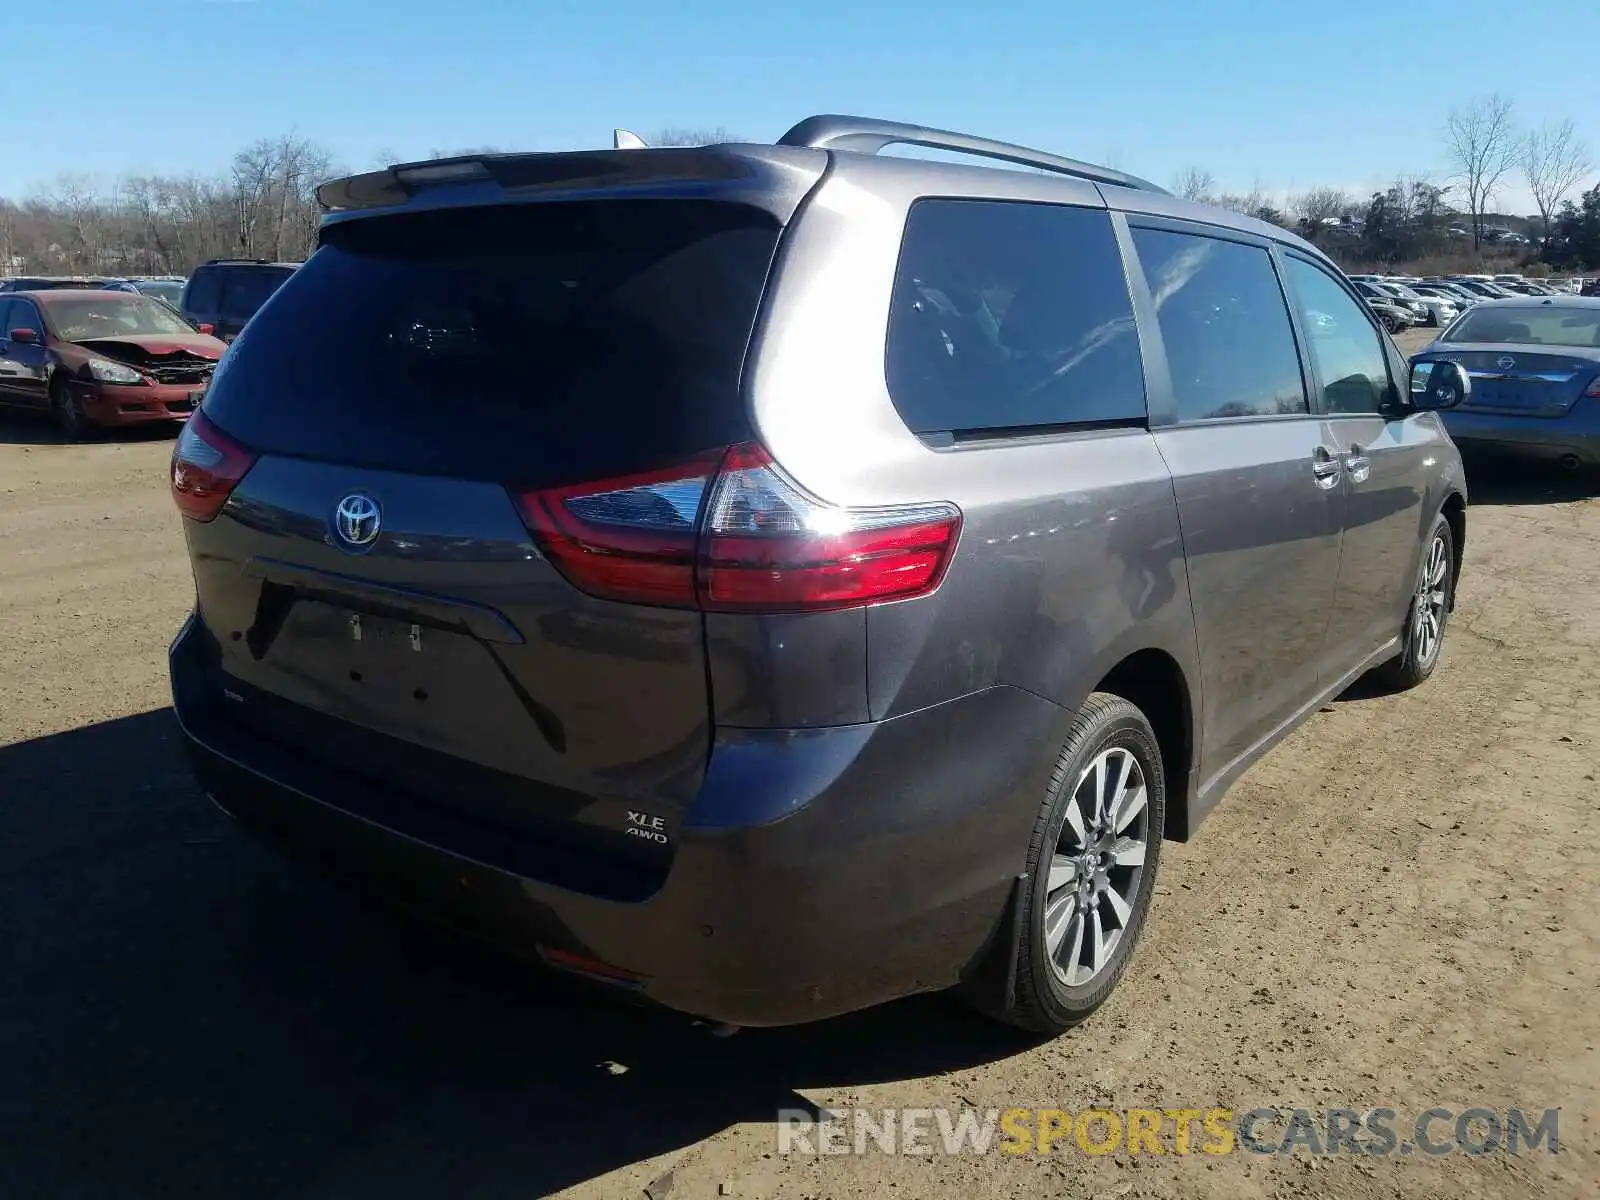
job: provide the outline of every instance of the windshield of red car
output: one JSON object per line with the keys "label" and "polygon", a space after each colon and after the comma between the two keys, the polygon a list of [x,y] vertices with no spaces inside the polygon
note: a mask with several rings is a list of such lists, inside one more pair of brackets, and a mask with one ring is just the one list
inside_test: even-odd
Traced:
{"label": "windshield of red car", "polygon": [[71,341],[80,341],[111,337],[194,334],[196,330],[165,305],[140,295],[129,293],[105,293],[88,296],[53,297],[45,306],[48,319],[58,337]]}

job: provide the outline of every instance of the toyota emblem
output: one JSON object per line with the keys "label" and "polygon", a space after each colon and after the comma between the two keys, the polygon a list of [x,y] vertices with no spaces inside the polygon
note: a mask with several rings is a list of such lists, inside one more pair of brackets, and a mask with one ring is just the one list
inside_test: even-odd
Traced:
{"label": "toyota emblem", "polygon": [[365,548],[373,544],[377,538],[381,527],[381,512],[376,500],[366,494],[357,492],[347,495],[339,501],[335,511],[334,522],[335,531],[342,542],[349,548]]}

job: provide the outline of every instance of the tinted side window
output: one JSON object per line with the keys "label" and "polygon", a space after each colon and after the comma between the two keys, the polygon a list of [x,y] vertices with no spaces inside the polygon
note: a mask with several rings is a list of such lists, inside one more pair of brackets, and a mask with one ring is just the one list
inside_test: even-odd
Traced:
{"label": "tinted side window", "polygon": [[183,306],[185,310],[203,316],[212,316],[218,312],[220,301],[220,277],[217,272],[202,270],[196,272],[189,282],[184,298]]}
{"label": "tinted side window", "polygon": [[1102,210],[1000,201],[922,200],[911,208],[898,268],[886,348],[886,380],[897,411],[913,432],[986,431],[1081,423],[1143,423],[1146,415],[1142,367],[1130,298],[1109,215]]}
{"label": "tinted side window", "polygon": [[1135,227],[1133,239],[1157,309],[1180,420],[1296,414],[1308,412],[1298,353],[1283,295],[1269,253],[1263,248],[1192,234]]}
{"label": "tinted side window", "polygon": [[1325,271],[1303,260],[1291,256],[1286,258],[1288,279],[1322,389],[1327,413],[1376,413],[1388,407],[1391,401],[1391,387],[1386,358],[1379,335],[1356,301]]}
{"label": "tinted side window", "polygon": [[10,330],[17,327],[11,320],[13,303],[0,295],[0,340],[9,340],[9,334]]}

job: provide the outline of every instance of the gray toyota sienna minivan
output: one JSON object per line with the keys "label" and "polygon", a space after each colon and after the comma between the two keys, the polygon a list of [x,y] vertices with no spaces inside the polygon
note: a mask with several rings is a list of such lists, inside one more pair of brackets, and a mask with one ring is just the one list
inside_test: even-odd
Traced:
{"label": "gray toyota sienna minivan", "polygon": [[[245,326],[176,447],[170,480],[191,554],[198,602],[170,652],[175,704],[202,786],[224,810],[278,847],[568,969],[718,1022],[768,1026],[822,1018],[920,991],[957,987],[982,1008],[1028,1029],[1055,1033],[1092,1012],[1124,971],[1150,905],[1163,839],[1186,839],[1239,774],[1330,697],[1375,667],[1404,687],[1435,669],[1461,558],[1467,505],[1460,461],[1437,416],[1471,386],[1452,363],[1408,367],[1346,280],[1315,248],[1277,227],[1189,202],[1121,173],[1002,143],[875,120],[819,116],[770,145],[480,156],[393,167],[324,185],[320,247]],[[894,143],[964,152],[975,165],[879,154]]]}

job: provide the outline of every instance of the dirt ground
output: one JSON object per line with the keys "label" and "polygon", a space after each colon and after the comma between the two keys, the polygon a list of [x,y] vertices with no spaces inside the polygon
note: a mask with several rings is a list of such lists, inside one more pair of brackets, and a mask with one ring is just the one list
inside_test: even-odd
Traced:
{"label": "dirt ground", "polygon": [[[508,1197],[919,1197],[1572,1197],[1600,1195],[1600,670],[1600,501],[1570,478],[1533,471],[1474,475],[1465,571],[1438,675],[1410,695],[1343,697],[1248,774],[1190,844],[1168,848],[1146,938],[1119,992],[1087,1026],[1047,1044],[1027,1043],[935,996],[812,1027],[713,1039],[684,1019],[593,995],[389,914],[275,860],[213,812],[187,779],[167,705],[164,652],[193,597],[178,522],[163,487],[169,437],[144,434],[64,447],[43,426],[0,420],[0,1145],[0,1195],[19,1197]],[[1048,1156],[779,1156],[772,1122],[778,1109],[810,1106],[1345,1107],[1560,1110],[1560,1152],[1431,1158],[1093,1157],[1068,1147]]]}

